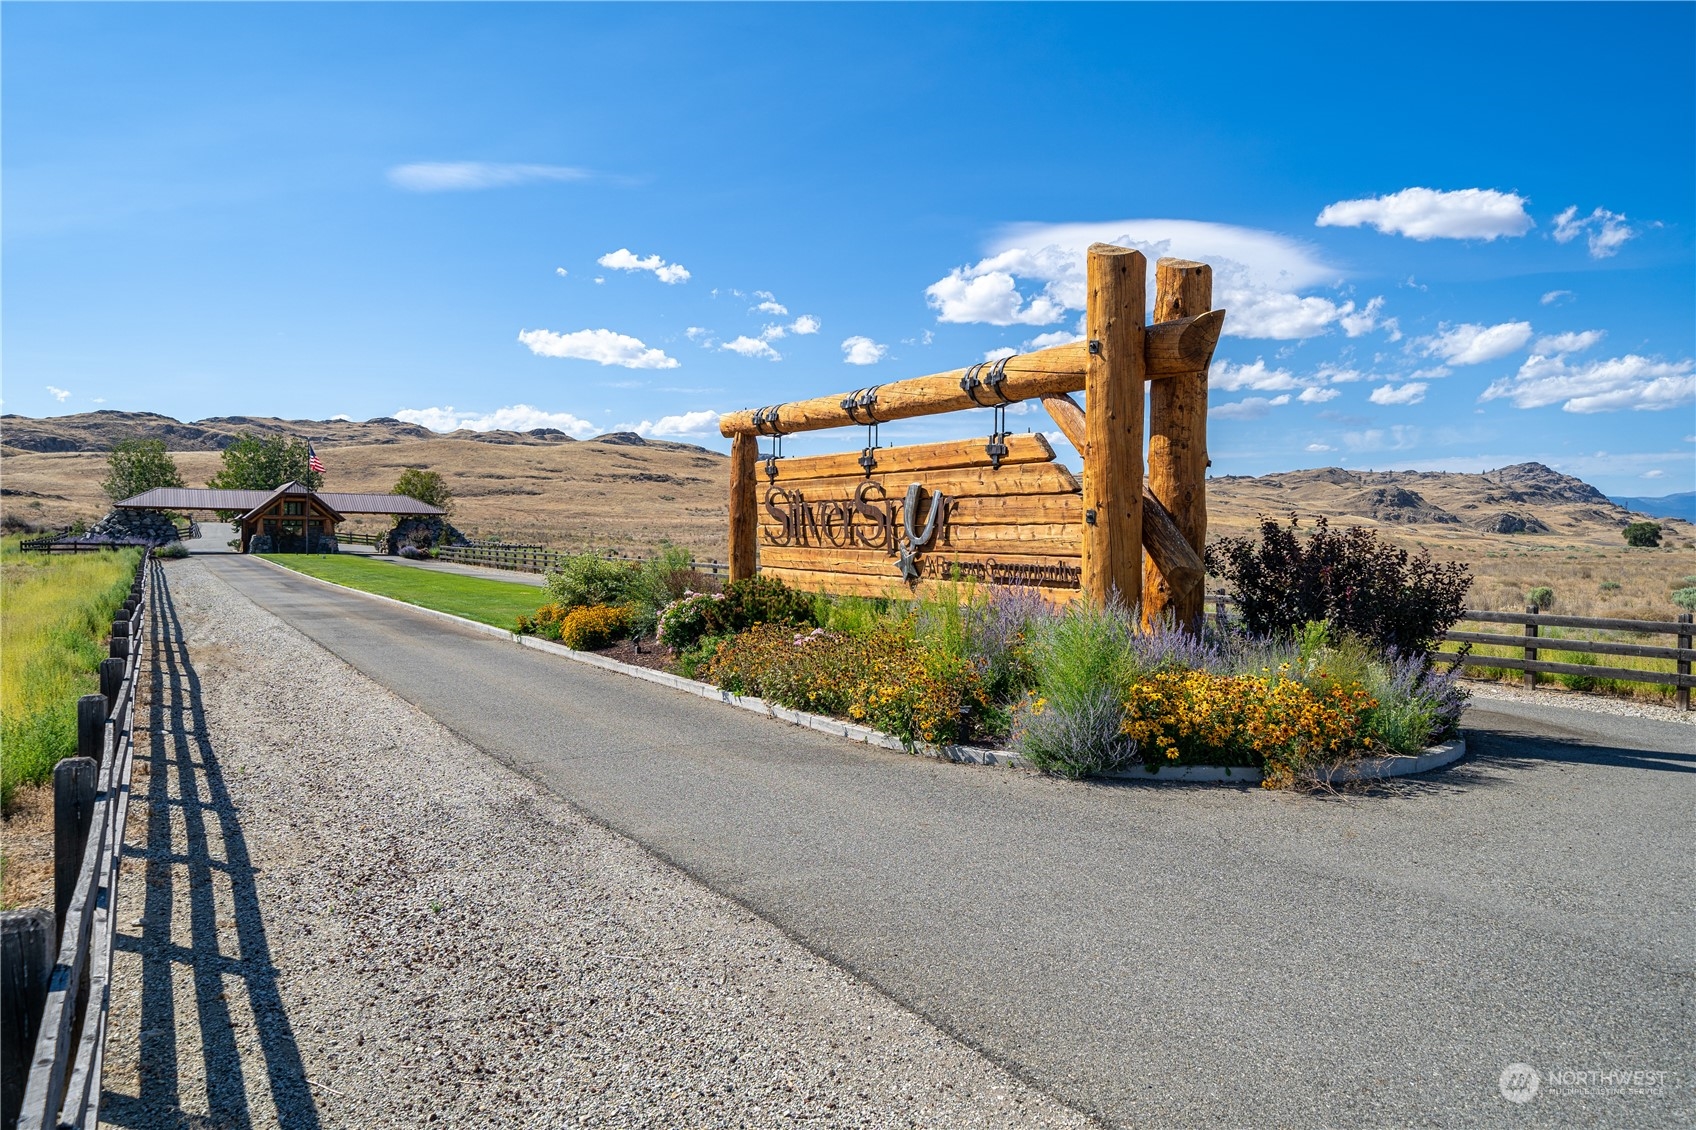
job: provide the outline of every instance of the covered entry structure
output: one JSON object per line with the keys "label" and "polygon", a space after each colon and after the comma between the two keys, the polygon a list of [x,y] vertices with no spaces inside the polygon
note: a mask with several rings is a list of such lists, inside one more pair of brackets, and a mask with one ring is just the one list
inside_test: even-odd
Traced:
{"label": "covered entry structure", "polygon": [[441,508],[398,494],[317,492],[294,480],[271,491],[194,488],[156,488],[115,504],[120,509],[234,512],[242,552],[248,552],[255,537],[266,538],[272,551],[286,553],[316,552],[322,539],[334,536],[336,526],[350,514],[385,514],[398,517],[443,515]]}

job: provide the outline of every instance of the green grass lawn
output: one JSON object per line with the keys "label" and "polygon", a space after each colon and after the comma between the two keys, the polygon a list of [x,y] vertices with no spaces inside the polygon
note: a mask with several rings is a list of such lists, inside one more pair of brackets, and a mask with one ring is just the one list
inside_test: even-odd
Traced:
{"label": "green grass lawn", "polygon": [[294,570],[341,585],[510,630],[514,629],[518,615],[532,615],[547,600],[546,591],[529,585],[451,574],[352,555],[313,555],[277,554],[261,556]]}

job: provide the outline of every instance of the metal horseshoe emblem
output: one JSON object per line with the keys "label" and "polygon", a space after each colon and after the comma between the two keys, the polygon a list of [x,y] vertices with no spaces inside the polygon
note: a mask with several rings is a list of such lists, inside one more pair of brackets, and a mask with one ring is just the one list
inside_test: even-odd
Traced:
{"label": "metal horseshoe emblem", "polygon": [[911,583],[921,578],[916,559],[917,554],[929,546],[936,536],[938,525],[938,516],[948,504],[948,497],[939,493],[933,495],[931,506],[922,530],[915,530],[915,517],[923,485],[913,482],[907,489],[903,514],[904,538],[898,562],[903,578]]}

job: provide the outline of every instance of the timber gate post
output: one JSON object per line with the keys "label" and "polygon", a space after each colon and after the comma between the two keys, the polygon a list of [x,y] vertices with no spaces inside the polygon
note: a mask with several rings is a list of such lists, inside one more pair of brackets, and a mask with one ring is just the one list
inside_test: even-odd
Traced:
{"label": "timber gate post", "polygon": [[[1206,487],[1208,370],[1205,365],[1197,371],[1176,375],[1150,385],[1148,452],[1148,484],[1151,494],[1166,508],[1187,543],[1198,557],[1204,553],[1207,529]],[[1152,319],[1157,323],[1198,315],[1212,309],[1211,266],[1186,260],[1165,257],[1156,263],[1156,293]],[[1204,583],[1186,584],[1167,574],[1151,554],[1144,571],[1143,599],[1144,625],[1152,627],[1168,614],[1177,625],[1193,632],[1199,629],[1204,610]]]}
{"label": "timber gate post", "polygon": [[1143,461],[1143,426],[1145,391],[1146,259],[1142,252],[1097,242],[1087,252],[1085,412],[1086,441],[1083,482],[1082,590],[1089,601],[1102,606],[1116,595],[1129,609],[1141,606],[1143,563],[1142,513]]}
{"label": "timber gate post", "polygon": [[732,440],[729,510],[729,580],[736,581],[752,577],[756,571],[757,519],[757,437],[751,434],[737,433]]}

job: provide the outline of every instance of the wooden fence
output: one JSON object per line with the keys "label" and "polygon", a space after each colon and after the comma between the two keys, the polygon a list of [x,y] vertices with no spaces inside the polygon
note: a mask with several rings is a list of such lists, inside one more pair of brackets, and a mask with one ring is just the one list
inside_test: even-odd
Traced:
{"label": "wooden fence", "polygon": [[31,1130],[46,1127],[92,1127],[98,1122],[104,1042],[110,1005],[109,984],[116,924],[115,893],[131,784],[136,688],[145,645],[148,584],[156,565],[144,555],[125,605],[112,625],[110,657],[99,664],[101,693],[82,697],[78,703],[78,756],[61,761],[55,768],[55,909],[0,914],[0,982],[0,1079],[4,1102],[0,1126]]}
{"label": "wooden fence", "polygon": [[[20,552],[74,553],[138,547],[146,543],[128,540],[106,541],[84,541],[74,536],[72,528],[68,527],[55,533],[24,540],[19,543]],[[191,519],[178,519],[173,522],[176,541],[189,540],[200,536],[199,524]]]}
{"label": "wooden fence", "polygon": [[[1524,672],[1524,686],[1534,688],[1538,674],[1569,675],[1675,687],[1678,709],[1691,710],[1691,689],[1696,687],[1690,664],[1696,657],[1692,644],[1696,629],[1692,613],[1681,613],[1675,622],[1564,616],[1543,614],[1532,604],[1524,613],[1471,609],[1463,610],[1460,623],[1517,625],[1523,630],[1516,635],[1451,629],[1438,644],[1489,644],[1521,650],[1521,657],[1499,657],[1440,650],[1431,653],[1432,660],[1467,666]],[[1668,660],[1675,667],[1672,672],[1539,660],[1542,650]],[[1622,641],[1573,639],[1540,635],[1543,627],[1569,628],[1633,633],[1650,636],[1675,636],[1676,644],[1672,647]],[[1230,594],[1218,593],[1206,596],[1218,627],[1225,628],[1231,620],[1226,608],[1236,602]]]}
{"label": "wooden fence", "polygon": [[[436,557],[443,561],[533,573],[544,573],[575,555],[534,546],[500,545],[483,545],[479,546],[443,546],[434,550]],[[690,567],[700,572],[716,575],[728,575],[729,568],[726,563],[707,561],[691,561]],[[625,557],[621,552],[607,555],[615,559],[638,561],[644,559],[639,557]]]}
{"label": "wooden fence", "polygon": [[[1468,609],[1463,613],[1462,622],[1515,625],[1523,631],[1513,634],[1450,630],[1443,643],[1493,645],[1521,650],[1521,658],[1483,656],[1440,651],[1433,653],[1432,659],[1463,663],[1467,666],[1523,671],[1526,687],[1535,686],[1537,674],[1570,675],[1674,686],[1679,709],[1690,710],[1690,689],[1696,686],[1696,676],[1691,675],[1691,662],[1696,656],[1691,637],[1696,630],[1691,613],[1682,613],[1675,622],[1563,616],[1543,614],[1533,604],[1523,613]],[[1655,671],[1588,664],[1555,662],[1539,659],[1540,651],[1661,659],[1673,662],[1674,671]],[[1620,641],[1546,637],[1539,635],[1543,627],[1573,628],[1633,633],[1639,635],[1676,637],[1675,647]]]}

